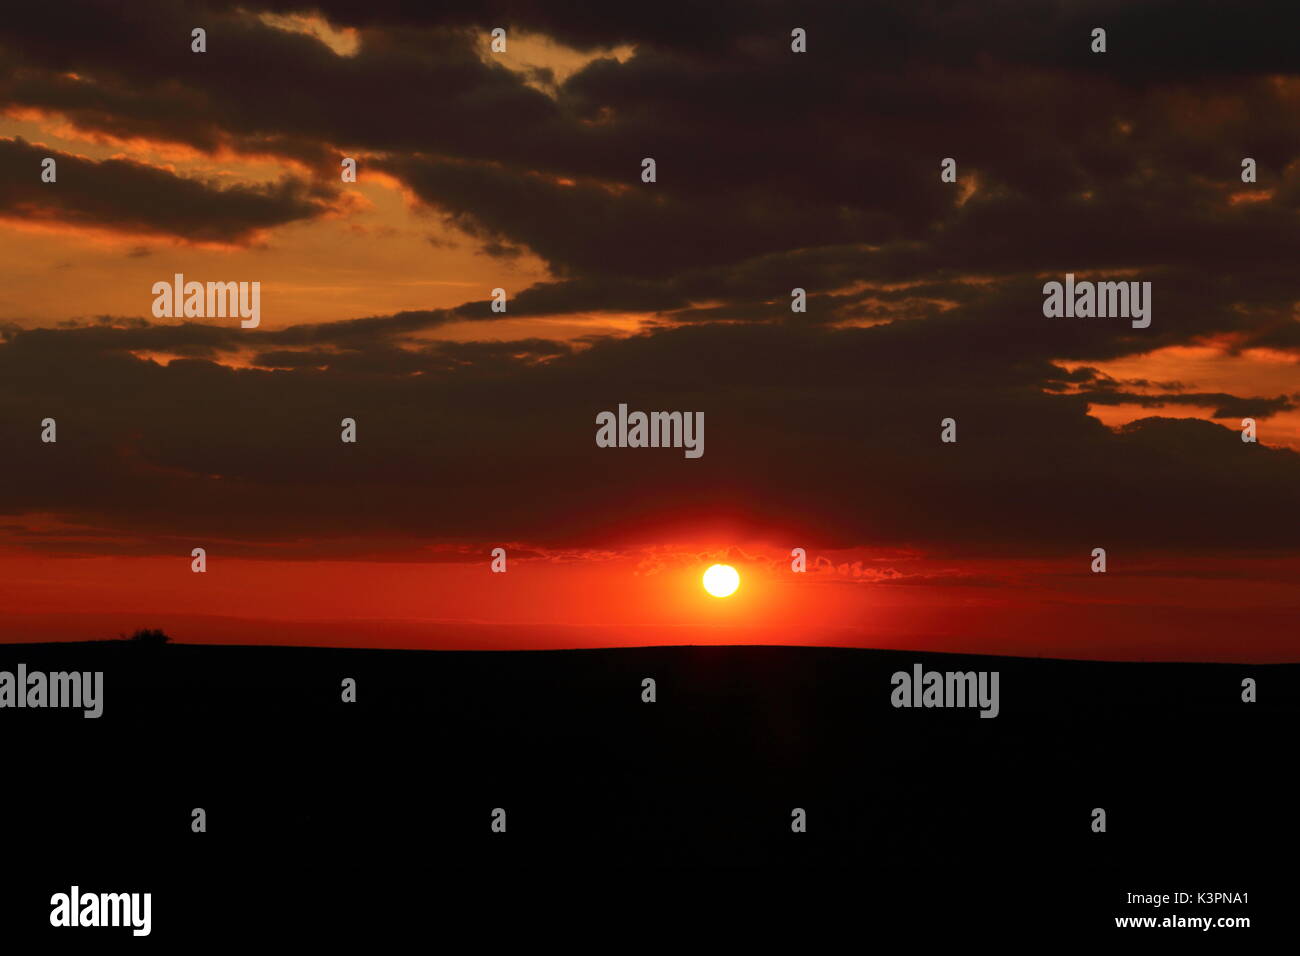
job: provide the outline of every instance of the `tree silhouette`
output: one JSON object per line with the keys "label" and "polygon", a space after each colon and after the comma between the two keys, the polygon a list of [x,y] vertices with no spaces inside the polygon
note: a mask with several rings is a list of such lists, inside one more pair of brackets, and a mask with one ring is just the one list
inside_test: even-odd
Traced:
{"label": "tree silhouette", "polygon": [[141,629],[134,632],[129,640],[135,643],[143,646],[160,647],[172,640],[165,632],[160,629]]}

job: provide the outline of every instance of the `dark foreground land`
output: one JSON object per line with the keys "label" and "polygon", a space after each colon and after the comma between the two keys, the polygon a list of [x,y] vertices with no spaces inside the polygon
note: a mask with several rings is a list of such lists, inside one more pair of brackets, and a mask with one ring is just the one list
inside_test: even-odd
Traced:
{"label": "dark foreground land", "polygon": [[[306,932],[417,933],[432,947],[474,952],[508,931],[553,943],[612,918],[609,951],[686,920],[700,929],[667,933],[687,950],[779,924],[805,935],[803,951],[822,951],[831,932],[856,946],[885,927],[918,940],[937,928],[989,942],[1038,932],[1044,941],[1097,933],[1176,940],[1201,930],[1115,929],[1115,916],[1250,916],[1251,930],[1210,929],[1226,947],[1293,933],[1297,862],[1296,745],[1300,666],[1093,663],[857,650],[774,647],[685,647],[539,652],[430,652],[104,643],[0,646],[0,669],[104,671],[104,713],[1,709],[0,934],[9,939],[31,932],[68,934],[77,947],[146,943],[123,930],[49,929],[50,894],[67,890],[153,892],[153,939],[235,938],[291,941]],[[928,670],[999,670],[1000,713],[892,708],[890,675],[920,662]],[[1248,892],[1248,904],[1129,905],[1127,893]],[[1259,702],[1241,702],[1241,680],[1257,679]],[[791,809],[807,810],[807,833],[791,833]],[[641,702],[642,678],[656,679],[657,703]],[[1091,832],[1094,807],[1107,810],[1107,833]],[[341,701],[342,679],[357,680],[357,703]],[[207,811],[207,833],[191,832],[193,808]],[[507,833],[491,832],[492,810],[506,809]],[[452,930],[471,935],[452,948]]]}

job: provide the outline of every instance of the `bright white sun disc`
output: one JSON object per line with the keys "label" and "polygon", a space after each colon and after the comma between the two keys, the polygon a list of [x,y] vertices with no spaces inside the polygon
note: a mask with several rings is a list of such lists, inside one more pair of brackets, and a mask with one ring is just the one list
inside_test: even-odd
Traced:
{"label": "bright white sun disc", "polygon": [[726,597],[735,592],[739,584],[739,574],[732,566],[718,564],[710,567],[703,574],[703,585],[706,591],[716,597]]}

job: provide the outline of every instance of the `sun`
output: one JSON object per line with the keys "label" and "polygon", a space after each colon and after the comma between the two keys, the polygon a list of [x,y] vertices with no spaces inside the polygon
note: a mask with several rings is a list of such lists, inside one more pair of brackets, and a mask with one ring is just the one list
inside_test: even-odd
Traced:
{"label": "sun", "polygon": [[728,565],[715,564],[705,571],[703,577],[703,585],[706,591],[712,595],[721,598],[729,596],[737,590],[740,580],[738,572],[732,567]]}

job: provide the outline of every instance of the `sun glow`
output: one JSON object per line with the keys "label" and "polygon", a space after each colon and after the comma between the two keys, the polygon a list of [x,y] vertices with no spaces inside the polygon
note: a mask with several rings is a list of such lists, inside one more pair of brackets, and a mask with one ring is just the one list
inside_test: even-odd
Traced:
{"label": "sun glow", "polygon": [[737,590],[740,581],[738,572],[731,566],[718,564],[710,567],[703,574],[703,585],[706,591],[712,595],[720,598],[729,596]]}

